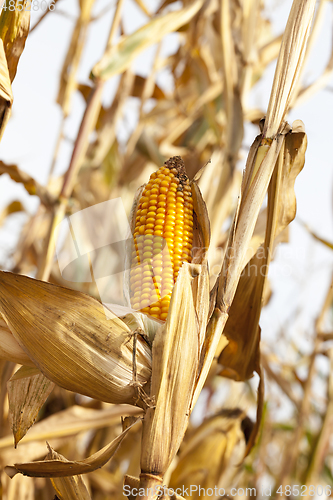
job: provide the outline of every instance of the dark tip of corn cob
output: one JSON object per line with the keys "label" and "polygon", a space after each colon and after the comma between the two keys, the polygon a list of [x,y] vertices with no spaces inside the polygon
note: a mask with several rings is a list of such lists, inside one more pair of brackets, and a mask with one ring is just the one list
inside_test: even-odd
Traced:
{"label": "dark tip of corn cob", "polygon": [[191,253],[193,237],[193,205],[191,189],[183,160],[178,156],[171,158],[156,172],[152,174],[147,185],[144,189],[137,208],[134,235],[134,248],[132,254],[132,263],[130,275],[131,304],[133,308],[165,321],[167,316],[172,290],[182,263],[191,261]]}

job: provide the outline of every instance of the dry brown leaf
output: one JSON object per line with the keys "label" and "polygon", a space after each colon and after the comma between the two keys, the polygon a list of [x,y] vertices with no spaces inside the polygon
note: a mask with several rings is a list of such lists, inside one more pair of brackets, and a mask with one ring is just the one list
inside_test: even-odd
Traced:
{"label": "dry brown leaf", "polygon": [[76,89],[78,85],[76,79],[78,69],[81,59],[84,46],[86,40],[87,32],[91,16],[91,12],[95,0],[85,0],[84,2],[80,1],[80,13],[73,31],[71,40],[69,44],[67,54],[63,64],[60,80],[60,85],[58,93],[57,101],[63,109],[64,116],[68,115],[70,111],[71,99],[73,93]]}
{"label": "dry brown leaf", "polygon": [[[17,449],[13,451],[14,455],[22,449],[29,447],[31,442],[36,448],[41,440],[43,447],[45,440],[54,442],[57,439],[77,435],[79,433],[88,431],[118,424],[121,417],[125,415],[138,416],[142,414],[142,410],[128,405],[115,405],[106,409],[98,410],[82,407],[75,405],[48,417],[36,423],[24,437]],[[2,450],[13,447],[13,436],[7,436],[0,439],[0,450]],[[45,446],[42,452],[38,452],[39,456],[45,453]]]}
{"label": "dry brown leaf", "polygon": [[116,452],[122,441],[133,425],[135,425],[139,420],[138,418],[136,422],[126,429],[108,445],[86,459],[79,461],[69,461],[65,458],[59,459],[49,459],[47,458],[43,461],[39,461],[21,464],[17,464],[13,467],[9,466],[5,468],[6,473],[11,477],[13,477],[19,472],[25,475],[33,477],[54,477],[52,478],[65,477],[88,473],[93,471],[105,465],[113,456]]}
{"label": "dry brown leaf", "polygon": [[[141,97],[145,86],[146,80],[147,79],[139,75],[135,75],[134,84],[133,82],[132,96],[137,97]],[[155,83],[150,97],[154,99],[165,99],[166,97],[162,89]]]}
{"label": "dry brown leaf", "polygon": [[282,130],[283,122],[298,88],[298,84],[309,37],[312,25],[316,0],[294,0],[290,12],[283,37],[274,77],[272,89],[263,133],[264,137],[273,138],[276,134]]}
{"label": "dry brown leaf", "polygon": [[9,417],[15,440],[15,447],[34,423],[42,406],[53,389],[55,384],[48,379],[36,368],[32,368],[23,366],[15,373],[7,383],[9,403]]}
{"label": "dry brown leaf", "polygon": [[10,215],[14,213],[25,211],[25,209],[22,203],[18,200],[15,200],[12,202],[4,208],[0,214],[0,226],[2,225],[6,218]]}
{"label": "dry brown leaf", "polygon": [[132,34],[127,36],[122,37],[118,44],[110,47],[106,52],[100,62],[95,65],[92,72],[93,78],[100,78],[105,80],[126,70],[130,65],[135,57],[146,48],[159,41],[166,35],[178,29],[192,19],[202,6],[204,0],[198,0],[177,11],[169,12],[164,15],[157,16],[151,20],[144,26]]}
{"label": "dry brown leaf", "polygon": [[23,184],[24,187],[29,194],[38,196],[43,204],[47,207],[51,207],[54,205],[55,201],[54,197],[49,193],[48,189],[40,184],[28,174],[19,169],[16,165],[12,164],[7,164],[1,161],[0,162],[0,175],[5,173],[9,175],[15,182]]}
{"label": "dry brown leaf", "polygon": [[234,299],[229,312],[229,317],[224,329],[224,334],[229,342],[222,352],[218,361],[224,368],[220,373],[220,375],[229,377],[239,381],[247,380],[253,376],[253,371],[259,370],[259,354],[260,328],[257,322],[257,315],[258,313],[257,304],[261,304],[261,282],[258,278],[258,272],[263,264],[264,249],[261,247],[245,268],[240,279]]}
{"label": "dry brown leaf", "polygon": [[0,37],[3,41],[4,47],[11,83],[15,77],[19,60],[24,49],[25,43],[29,32],[31,3],[26,0],[15,0],[15,8],[10,11],[8,4],[7,8],[2,10],[0,20]]}
{"label": "dry brown leaf", "polygon": [[[243,412],[237,409],[231,411],[227,409],[208,419],[193,432],[185,442],[179,455],[177,464],[171,475],[169,487],[173,489],[181,488],[190,489],[193,484],[191,498],[195,499],[202,498],[209,499],[208,493],[203,493],[213,485],[226,491],[235,484],[235,476],[240,470],[240,466],[245,450],[245,438],[242,430]],[[199,485],[202,489],[199,494]]]}
{"label": "dry brown leaf", "polygon": [[275,237],[279,235],[290,223],[295,218],[296,212],[296,196],[294,190],[294,186],[296,178],[303,168],[305,163],[305,154],[307,146],[307,138],[303,124],[300,120],[296,120],[292,126],[292,131],[286,137],[283,152],[283,163],[281,185],[279,189],[278,208],[277,206],[278,214],[275,230]]}

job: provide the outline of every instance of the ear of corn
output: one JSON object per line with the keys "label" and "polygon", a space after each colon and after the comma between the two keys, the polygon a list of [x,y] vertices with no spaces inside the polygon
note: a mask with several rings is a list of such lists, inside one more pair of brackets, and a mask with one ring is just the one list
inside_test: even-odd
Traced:
{"label": "ear of corn", "polygon": [[135,309],[165,321],[167,316],[173,287],[178,275],[179,270],[183,262],[190,262],[193,237],[193,203],[190,183],[185,171],[184,163],[180,157],[172,157],[158,171],[152,174],[142,193],[136,212],[134,235],[134,246],[131,258],[130,285],[131,305]]}

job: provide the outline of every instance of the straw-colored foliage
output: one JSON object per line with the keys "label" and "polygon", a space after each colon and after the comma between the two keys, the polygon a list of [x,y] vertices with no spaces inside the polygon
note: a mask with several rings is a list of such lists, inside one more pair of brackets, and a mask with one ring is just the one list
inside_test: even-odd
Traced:
{"label": "straw-colored foliage", "polygon": [[[315,12],[315,0],[294,0],[284,34],[274,37],[261,0],[165,1],[151,13],[144,0],[136,0],[136,7],[146,16],[146,23],[132,34],[124,30],[127,8],[123,0],[116,1],[104,52],[83,80],[78,76],[91,25],[98,17],[98,0],[81,0],[61,71],[57,100],[63,118],[46,186],[0,156],[0,175],[7,174],[40,202],[35,213],[27,215],[9,265],[0,270],[0,498],[90,500],[122,499],[125,487],[128,498],[156,498],[160,487],[177,488],[177,495],[164,490],[163,497],[189,498],[191,487],[204,488],[205,492],[192,491],[192,498],[218,498],[228,494],[237,499],[231,488],[256,488],[259,497],[263,478],[273,487],[271,496],[278,499],[278,486],[297,485],[332,485],[332,452],[328,440],[331,431],[333,383],[328,375],[326,400],[320,413],[312,404],[316,356],[321,353],[333,360],[332,350],[325,348],[333,333],[325,330],[328,312],[333,304],[332,287],[328,291],[316,323],[313,351],[299,360],[307,368],[305,379],[274,354],[274,345],[262,349],[260,315],[272,296],[267,273],[277,245],[288,243],[288,226],[296,216],[295,182],[305,163],[307,125],[298,120],[288,125],[288,110],[324,85],[332,69],[331,58],[318,82],[302,87],[302,70],[320,25],[327,2],[321,1]],[[121,243],[124,228],[110,220],[122,209],[108,210],[110,200],[121,199],[133,233],[143,182],[172,156],[172,164],[185,164],[187,189],[193,203],[193,259],[180,268],[165,322],[129,308],[129,270],[134,244]],[[0,139],[5,132],[15,97],[10,83],[20,79],[20,59],[32,33],[51,21],[51,9],[46,11],[31,29],[27,1],[16,0],[13,11],[6,0],[0,18]],[[85,108],[65,173],[58,178],[54,174],[75,95],[79,93]],[[274,60],[276,69],[267,110],[249,107],[249,94]],[[119,137],[118,127],[133,97],[138,102],[138,121],[125,139]],[[293,405],[293,415],[286,421],[276,419],[269,404],[283,393]],[[149,47],[156,48],[147,78],[133,72],[133,62]],[[249,123],[258,126],[242,173],[237,165],[244,156],[244,131]],[[0,215],[0,224],[10,223],[12,214],[26,210],[20,200],[13,200]],[[162,48],[171,33],[177,33],[179,44],[173,54],[162,58]],[[111,104],[105,97],[106,83],[118,75],[118,86]],[[52,1],[62,19],[64,23],[65,2]],[[172,85],[164,87],[159,74],[168,74]],[[312,231],[313,236],[331,250],[332,244]],[[279,388],[276,396],[270,383],[265,394],[265,377]],[[234,394],[220,403],[221,388]]]}

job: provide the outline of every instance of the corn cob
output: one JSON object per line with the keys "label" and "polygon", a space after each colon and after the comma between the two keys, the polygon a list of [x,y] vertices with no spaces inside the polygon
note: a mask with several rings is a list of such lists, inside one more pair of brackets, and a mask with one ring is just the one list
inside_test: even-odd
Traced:
{"label": "corn cob", "polygon": [[132,308],[162,320],[166,320],[173,287],[182,263],[191,261],[191,253],[193,237],[193,205],[191,189],[183,161],[180,157],[172,157],[159,170],[151,175],[148,183],[145,187],[139,202],[136,214],[130,278],[130,291]]}

